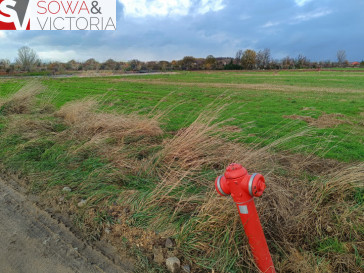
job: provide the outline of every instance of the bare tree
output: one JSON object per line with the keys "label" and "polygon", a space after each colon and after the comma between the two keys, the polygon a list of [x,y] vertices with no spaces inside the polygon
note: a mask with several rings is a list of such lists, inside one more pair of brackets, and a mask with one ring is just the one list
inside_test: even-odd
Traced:
{"label": "bare tree", "polygon": [[0,71],[4,71],[10,67],[10,61],[7,59],[1,59],[0,62]]}
{"label": "bare tree", "polygon": [[310,66],[310,60],[305,56],[301,54],[299,54],[299,55],[295,61],[295,67],[296,69],[309,68]]}
{"label": "bare tree", "polygon": [[346,51],[344,50],[340,50],[337,52],[337,56],[338,64],[341,66],[343,66],[346,61]]}
{"label": "bare tree", "polygon": [[262,51],[261,49],[257,54],[256,61],[256,63],[258,68],[261,69],[265,69],[269,68],[270,59],[271,59],[270,49],[267,48]]}
{"label": "bare tree", "polygon": [[235,61],[236,64],[240,64],[242,56],[243,56],[243,50],[238,50],[236,54]]}
{"label": "bare tree", "polygon": [[18,51],[18,57],[16,60],[16,61],[21,68],[26,71],[30,71],[36,64],[40,62],[40,61],[36,52],[32,49],[28,47],[24,46],[25,47],[21,47]]}
{"label": "bare tree", "polygon": [[287,56],[283,58],[281,62],[283,70],[284,69],[294,69],[295,67],[295,63],[294,59],[288,56]]}

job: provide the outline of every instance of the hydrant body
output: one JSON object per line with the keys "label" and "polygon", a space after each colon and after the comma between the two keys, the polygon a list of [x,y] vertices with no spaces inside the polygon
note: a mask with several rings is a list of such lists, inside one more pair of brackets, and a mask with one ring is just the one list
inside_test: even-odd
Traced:
{"label": "hydrant body", "polygon": [[254,202],[254,197],[260,197],[263,193],[266,187],[264,177],[259,174],[248,175],[247,170],[238,164],[231,164],[226,170],[225,175],[217,178],[215,182],[215,186],[218,193],[223,196],[227,196],[231,195],[237,206],[240,217],[254,257],[257,265],[260,270],[265,273],[271,273],[276,272],[273,263],[264,234]]}

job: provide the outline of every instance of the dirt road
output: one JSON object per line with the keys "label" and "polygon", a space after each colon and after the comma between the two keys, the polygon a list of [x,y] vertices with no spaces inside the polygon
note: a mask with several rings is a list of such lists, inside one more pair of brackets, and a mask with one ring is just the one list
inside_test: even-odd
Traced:
{"label": "dirt road", "polygon": [[119,262],[116,264],[98,250],[83,242],[79,239],[63,224],[52,218],[48,213],[41,210],[31,202],[13,180],[0,177],[0,273],[64,273],[83,272],[87,273],[98,272],[132,272],[132,265]]}

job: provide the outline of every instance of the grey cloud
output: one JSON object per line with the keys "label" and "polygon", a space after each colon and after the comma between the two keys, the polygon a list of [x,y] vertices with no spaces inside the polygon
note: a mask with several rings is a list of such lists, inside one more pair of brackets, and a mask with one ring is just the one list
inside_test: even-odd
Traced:
{"label": "grey cloud", "polygon": [[[364,16],[361,15],[364,8],[364,1],[352,0],[343,1],[337,0],[317,0],[309,2],[302,6],[298,6],[294,0],[225,0],[225,8],[217,12],[211,12],[197,16],[193,14],[181,17],[148,18],[127,18],[123,16],[123,7],[118,1],[118,31],[111,32],[7,32],[7,37],[0,45],[0,58],[7,57],[11,59],[15,57],[16,48],[26,44],[40,51],[77,51],[80,59],[95,57],[101,60],[112,58],[120,60],[127,60],[135,58],[144,60],[157,59],[177,59],[187,55],[193,55],[197,57],[205,57],[210,54],[217,56],[233,56],[238,49],[252,48],[256,50],[270,48],[274,57],[280,58],[287,54],[294,58],[299,54],[303,54],[312,60],[335,60],[337,50],[342,49],[346,50],[349,60],[364,60],[363,43]],[[272,24],[268,27],[262,27],[268,23]]]}

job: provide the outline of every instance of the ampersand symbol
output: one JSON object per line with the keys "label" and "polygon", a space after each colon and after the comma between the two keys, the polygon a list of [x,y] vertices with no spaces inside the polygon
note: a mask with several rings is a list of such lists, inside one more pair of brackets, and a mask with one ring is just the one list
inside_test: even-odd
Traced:
{"label": "ampersand symbol", "polygon": [[94,14],[101,14],[101,8],[102,7],[98,8],[98,3],[99,5],[98,1],[93,1],[92,4],[91,12]]}

